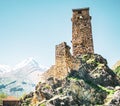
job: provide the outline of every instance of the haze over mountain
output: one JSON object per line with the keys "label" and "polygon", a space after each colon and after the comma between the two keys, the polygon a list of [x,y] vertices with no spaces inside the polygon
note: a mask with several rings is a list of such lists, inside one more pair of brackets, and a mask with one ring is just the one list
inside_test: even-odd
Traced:
{"label": "haze over mountain", "polygon": [[27,93],[34,90],[35,84],[39,82],[40,80],[39,78],[42,73],[47,69],[46,67],[39,64],[37,62],[35,59],[30,57],[30,58],[25,59],[25,60],[13,67],[12,67],[5,65],[0,65],[0,92],[3,92],[8,94],[9,95],[19,96],[25,93]]}

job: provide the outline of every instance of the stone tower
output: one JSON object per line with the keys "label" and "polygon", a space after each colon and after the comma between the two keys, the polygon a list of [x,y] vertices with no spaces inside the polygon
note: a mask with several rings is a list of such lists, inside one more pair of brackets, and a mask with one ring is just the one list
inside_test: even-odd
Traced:
{"label": "stone tower", "polygon": [[94,53],[93,42],[92,35],[91,20],[91,16],[89,14],[89,8],[84,8],[80,9],[73,9],[72,24],[72,40],[73,52],[73,56],[77,56],[83,54],[90,53]]}
{"label": "stone tower", "polygon": [[58,77],[56,78],[61,78],[61,76],[66,76],[68,73],[69,68],[69,64],[71,60],[70,47],[65,43],[67,42],[63,42],[58,45],[56,45],[56,54],[55,52],[56,56],[56,57],[55,61],[56,59],[55,68],[54,75]]}
{"label": "stone tower", "polygon": [[59,66],[60,65],[61,67],[62,64],[66,64],[66,62],[68,59],[67,58],[71,57],[70,51],[70,47],[65,43],[67,42],[65,42],[60,43],[62,44],[56,45],[56,54],[55,52],[56,56],[56,60],[55,58],[56,62],[56,65]]}

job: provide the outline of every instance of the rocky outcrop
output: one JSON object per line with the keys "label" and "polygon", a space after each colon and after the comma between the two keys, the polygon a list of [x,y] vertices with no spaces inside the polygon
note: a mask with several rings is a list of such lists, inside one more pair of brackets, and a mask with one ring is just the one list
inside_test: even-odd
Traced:
{"label": "rocky outcrop", "polygon": [[103,106],[119,106],[120,104],[120,96],[119,98],[120,92],[119,88],[120,82],[119,77],[117,77],[115,73],[107,66],[107,61],[102,56],[97,54],[93,54],[94,52],[91,24],[91,17],[89,14],[89,8],[86,8],[82,9],[74,9],[73,11],[72,24],[72,42],[73,56],[70,52],[70,47],[64,42],[58,45],[56,45],[55,60],[55,64],[42,75],[43,80],[44,78],[44,82],[40,82],[36,87],[34,92],[25,96],[21,99],[21,106],[98,106],[96,105]]}
{"label": "rocky outcrop", "polygon": [[113,87],[111,91],[113,91],[108,95],[107,96],[105,100],[104,100],[105,102],[104,106],[120,106],[120,86],[116,86],[113,90]]}
{"label": "rocky outcrop", "polygon": [[80,58],[82,64],[81,65],[78,71],[79,73],[84,72],[84,79],[90,79],[88,80],[92,82],[92,83],[106,87],[108,86],[112,86],[114,87],[119,84],[119,83],[118,79],[119,80],[114,72],[107,66],[107,62],[106,59],[104,59],[101,55],[95,54],[86,54],[88,55],[83,55],[77,58]]}
{"label": "rocky outcrop", "polygon": [[[81,105],[89,106],[89,105],[93,106],[98,105],[102,105],[104,106],[106,103],[112,106],[114,100],[117,100],[117,104],[119,104],[119,98],[115,98],[117,97],[114,95],[119,95],[119,89],[117,92],[114,88],[120,84],[119,80],[116,76],[114,72],[107,66],[107,62],[102,56],[95,54],[86,54],[78,57],[77,56],[77,60],[80,60],[81,64],[78,70],[72,70],[68,73],[67,77],[61,80],[57,79],[53,77],[48,78],[46,82],[44,83],[40,83],[36,86],[35,91],[32,96],[33,97],[27,96],[26,96],[22,99],[21,100],[21,106],[26,106],[22,104],[25,104],[29,99],[29,104],[28,106],[52,106],[83,106]],[[111,95],[114,97],[109,99],[110,95]]]}
{"label": "rocky outcrop", "polygon": [[109,104],[107,105],[110,106],[120,106],[120,89],[118,90],[114,93],[112,98]]}

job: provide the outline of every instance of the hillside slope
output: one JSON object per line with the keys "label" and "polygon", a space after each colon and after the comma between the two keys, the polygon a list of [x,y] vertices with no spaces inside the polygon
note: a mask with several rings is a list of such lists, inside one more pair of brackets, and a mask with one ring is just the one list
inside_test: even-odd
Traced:
{"label": "hillside slope", "polygon": [[35,105],[42,106],[84,106],[82,105],[89,106],[94,106],[99,105],[106,106],[115,106],[120,105],[120,101],[119,103],[120,97],[117,95],[120,95],[120,91],[119,87],[120,83],[119,78],[118,79],[116,75],[107,65],[107,61],[101,56],[97,54],[88,54],[77,57],[77,58],[81,60],[81,64],[78,70],[71,70],[70,74],[69,72],[67,76],[67,77],[62,80],[55,79],[52,77],[51,77],[44,83],[39,82],[35,89],[35,92],[32,92],[21,99],[21,106],[37,106]]}

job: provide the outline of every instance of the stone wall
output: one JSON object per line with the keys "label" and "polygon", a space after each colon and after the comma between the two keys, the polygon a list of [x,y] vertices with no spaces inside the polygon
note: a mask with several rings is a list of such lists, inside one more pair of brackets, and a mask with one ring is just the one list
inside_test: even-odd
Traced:
{"label": "stone wall", "polygon": [[73,56],[77,56],[82,54],[93,53],[94,53],[93,44],[92,34],[91,23],[91,16],[89,14],[89,8],[85,8],[81,9],[73,9],[72,24],[72,40],[73,52]]}
{"label": "stone wall", "polygon": [[65,43],[67,42],[62,42],[61,44],[57,45],[56,46],[56,52],[54,53],[56,53],[55,57],[56,55],[55,61],[55,65],[51,66],[49,70],[48,71],[44,73],[45,78],[47,79],[49,77],[47,76],[52,77],[59,79],[61,79],[65,77],[70,71],[70,70],[75,69],[77,70],[79,66],[80,62],[80,61],[76,59],[72,56],[70,52],[70,47]]}
{"label": "stone wall", "polygon": [[55,60],[56,62],[57,67],[58,66],[65,65],[66,67],[67,63],[67,58],[70,58],[71,56],[70,51],[70,47],[65,43],[67,42],[62,42],[61,44],[57,45],[56,46],[56,53],[55,51],[56,55],[55,54],[56,58]]}

